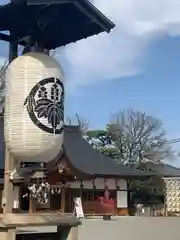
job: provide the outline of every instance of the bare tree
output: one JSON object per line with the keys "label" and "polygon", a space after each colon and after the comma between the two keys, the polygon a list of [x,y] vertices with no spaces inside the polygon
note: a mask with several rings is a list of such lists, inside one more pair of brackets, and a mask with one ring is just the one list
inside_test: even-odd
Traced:
{"label": "bare tree", "polygon": [[163,128],[162,122],[158,119],[147,115],[143,112],[131,110],[121,111],[113,115],[110,122],[107,126],[105,130],[99,129],[86,131],[86,138],[89,143],[95,148],[99,149],[101,153],[109,156],[115,159],[119,162],[126,164],[139,164],[143,162],[150,161],[156,162],[156,163],[171,157],[174,156],[171,147],[167,143],[165,132]]}
{"label": "bare tree", "polygon": [[150,160],[154,162],[158,162],[167,158],[168,157],[172,157],[173,153],[171,147],[167,144],[167,140],[165,134],[162,123],[159,119],[149,116],[142,112],[131,110],[126,111],[122,111],[115,114],[112,118],[110,122],[107,127],[107,134],[111,137],[115,147],[116,151],[116,157],[122,162],[126,164],[135,163],[139,163],[144,162]]}

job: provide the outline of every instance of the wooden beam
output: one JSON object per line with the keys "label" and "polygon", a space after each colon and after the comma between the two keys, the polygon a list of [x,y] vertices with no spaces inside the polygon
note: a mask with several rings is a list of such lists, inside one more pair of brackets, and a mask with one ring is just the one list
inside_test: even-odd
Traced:
{"label": "wooden beam", "polygon": [[12,213],[13,205],[13,185],[10,181],[9,177],[10,172],[12,169],[13,161],[12,157],[6,147],[5,158],[5,166],[4,183],[4,194],[5,204],[3,206],[3,214],[10,213]]}
{"label": "wooden beam", "polygon": [[35,205],[34,207],[35,203],[34,200],[31,195],[30,193],[29,196],[29,212],[30,214],[34,212],[35,210]]}
{"label": "wooden beam", "polygon": [[38,5],[49,4],[47,5],[51,4],[55,4],[70,3],[74,1],[72,0],[27,0],[27,5]]}
{"label": "wooden beam", "polygon": [[[15,41],[11,36],[3,33],[0,33],[0,41],[4,41],[10,43],[14,41]],[[18,44],[24,46],[26,46],[28,41],[31,36],[26,36],[22,38],[17,40]]]}
{"label": "wooden beam", "polygon": [[64,214],[65,210],[65,206],[66,200],[65,198],[66,196],[65,192],[66,190],[63,186],[61,189],[61,202],[60,207],[61,205],[61,210]]}
{"label": "wooden beam", "polygon": [[11,36],[9,35],[3,34],[5,33],[0,33],[0,40],[8,42],[11,42],[12,40]]}

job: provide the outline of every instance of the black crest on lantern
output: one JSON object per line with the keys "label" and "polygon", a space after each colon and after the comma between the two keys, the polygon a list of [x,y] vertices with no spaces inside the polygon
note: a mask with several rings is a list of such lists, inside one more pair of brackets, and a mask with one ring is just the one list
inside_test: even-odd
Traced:
{"label": "black crest on lantern", "polygon": [[42,130],[53,134],[58,134],[62,133],[63,129],[64,113],[64,88],[63,84],[59,79],[55,78],[47,78],[42,80],[33,87],[24,102],[24,106],[28,107],[27,108],[28,114],[33,123]]}

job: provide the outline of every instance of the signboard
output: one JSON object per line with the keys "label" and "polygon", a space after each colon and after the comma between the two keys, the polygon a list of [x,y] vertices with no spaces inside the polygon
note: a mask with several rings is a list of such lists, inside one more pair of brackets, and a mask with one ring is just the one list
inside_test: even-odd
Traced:
{"label": "signboard", "polygon": [[43,162],[20,162],[20,167],[23,168],[41,168],[39,169],[43,168],[46,168],[47,167],[47,163]]}
{"label": "signboard", "polygon": [[128,207],[127,202],[127,191],[117,191],[117,208],[127,208]]}
{"label": "signboard", "polygon": [[82,206],[82,202],[80,197],[76,197],[78,198],[74,198],[74,207],[75,205],[74,210],[77,217],[78,218],[84,218],[84,214]]}

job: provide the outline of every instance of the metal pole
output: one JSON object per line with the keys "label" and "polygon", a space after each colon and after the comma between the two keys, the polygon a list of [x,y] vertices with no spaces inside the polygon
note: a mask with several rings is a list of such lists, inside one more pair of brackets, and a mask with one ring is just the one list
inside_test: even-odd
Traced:
{"label": "metal pole", "polygon": [[[8,150],[6,146],[5,147],[5,163],[4,182],[4,195],[3,214],[10,213],[12,213],[13,205],[13,184],[10,180],[10,173],[14,168],[15,165],[13,157],[11,155]],[[11,63],[18,55],[18,46],[17,42],[10,42],[9,45],[9,63]]]}
{"label": "metal pole", "polygon": [[18,43],[15,41],[13,41],[9,43],[9,63],[11,63],[18,55]]}

